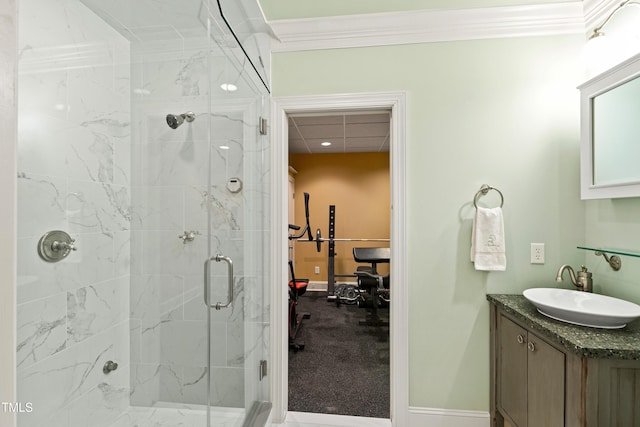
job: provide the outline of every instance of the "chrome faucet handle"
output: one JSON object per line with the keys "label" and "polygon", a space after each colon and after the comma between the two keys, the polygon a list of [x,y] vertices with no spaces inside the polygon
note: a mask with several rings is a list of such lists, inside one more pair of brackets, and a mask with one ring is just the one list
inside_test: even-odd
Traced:
{"label": "chrome faucet handle", "polygon": [[586,292],[592,292],[593,288],[592,277],[592,273],[588,271],[587,266],[581,265],[581,271],[578,272],[577,276],[577,286],[582,290]]}
{"label": "chrome faucet handle", "polygon": [[70,239],[70,241],[69,242],[63,241],[54,241],[51,245],[51,249],[54,251],[77,251],[77,247],[73,244],[75,243],[75,239]]}
{"label": "chrome faucet handle", "polygon": [[183,231],[185,232],[177,237],[182,239],[184,244],[185,244],[194,240],[196,236],[200,234],[198,231],[192,231]]}

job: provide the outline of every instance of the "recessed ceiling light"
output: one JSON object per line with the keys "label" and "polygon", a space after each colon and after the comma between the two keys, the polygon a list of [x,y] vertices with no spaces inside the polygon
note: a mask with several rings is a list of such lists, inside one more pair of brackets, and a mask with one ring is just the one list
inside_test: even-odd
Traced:
{"label": "recessed ceiling light", "polygon": [[325,147],[331,146],[332,144],[331,142],[325,141],[326,142],[322,142],[321,145]]}
{"label": "recessed ceiling light", "polygon": [[225,145],[221,145],[219,148],[223,150],[227,150],[231,148],[230,147]]}
{"label": "recessed ceiling light", "polygon": [[236,85],[231,83],[224,83],[220,85],[220,86],[222,90],[230,92],[236,91],[238,89]]}

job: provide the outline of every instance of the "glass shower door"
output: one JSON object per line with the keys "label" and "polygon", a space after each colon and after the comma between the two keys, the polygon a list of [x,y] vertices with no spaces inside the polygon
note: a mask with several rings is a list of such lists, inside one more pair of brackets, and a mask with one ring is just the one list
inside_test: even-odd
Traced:
{"label": "glass shower door", "polygon": [[[235,127],[236,135],[212,139],[212,172],[212,180],[209,188],[210,210],[209,256],[205,261],[203,299],[207,312],[208,365],[207,370],[208,387],[209,425],[254,426],[247,421],[265,407],[262,402],[268,401],[268,382],[264,377],[266,373],[268,333],[268,316],[266,278],[267,273],[264,253],[266,224],[265,175],[262,169],[263,141],[254,134],[256,121],[249,118],[256,112],[254,104],[245,111],[229,111],[211,114],[215,122],[227,121],[228,127]],[[211,129],[221,130],[223,126],[219,123]],[[232,424],[220,423],[224,420]]]}
{"label": "glass shower door", "polygon": [[[266,252],[269,218],[268,138],[264,120],[268,115],[269,94],[245,53],[250,47],[242,47],[226,25],[230,18],[224,15],[224,3],[210,10],[207,26],[211,32],[211,57],[210,154],[208,198],[208,255],[204,263],[203,303],[207,310],[208,365],[207,369],[208,403],[207,426],[264,426],[270,410],[269,383],[266,377],[269,329],[269,317],[268,260]],[[260,44],[259,39],[245,36],[242,41],[252,43],[255,52]]]}

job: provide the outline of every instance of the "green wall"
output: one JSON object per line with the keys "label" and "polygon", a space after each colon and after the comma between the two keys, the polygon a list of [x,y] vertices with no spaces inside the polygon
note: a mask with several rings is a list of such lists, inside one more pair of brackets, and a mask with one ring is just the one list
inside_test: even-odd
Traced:
{"label": "green wall", "polygon": [[[365,48],[276,53],[272,56],[273,96],[281,96],[393,91],[407,92],[407,176],[410,326],[410,406],[487,411],[489,407],[489,334],[487,293],[518,293],[531,286],[557,286],[554,279],[559,265],[566,263],[579,267],[587,254],[574,248],[585,239],[585,205],[579,198],[579,92],[575,89],[583,75],[580,59],[583,36],[562,36],[419,44]],[[508,266],[506,272],[476,272],[469,260],[473,196],[484,182],[503,191]],[[546,243],[546,265],[529,264],[530,242]],[[495,204],[489,195],[483,201]]]}
{"label": "green wall", "polygon": [[[585,202],[586,208],[586,217],[585,240],[586,244],[598,247],[627,249],[640,253],[640,198],[629,198],[625,199],[615,199],[593,200]],[[629,300],[640,305],[640,258],[621,256],[622,266],[620,270],[615,273],[601,256],[597,256],[592,252],[587,252],[585,262],[590,271],[593,271],[594,292],[610,295]]]}

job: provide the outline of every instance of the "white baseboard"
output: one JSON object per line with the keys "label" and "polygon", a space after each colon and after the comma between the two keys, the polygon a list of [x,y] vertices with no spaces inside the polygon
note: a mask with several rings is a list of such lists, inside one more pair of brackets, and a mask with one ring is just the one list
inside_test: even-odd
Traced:
{"label": "white baseboard", "polygon": [[[414,407],[409,407],[408,427],[490,427],[490,417],[489,412],[461,410],[452,410]],[[294,412],[288,412],[286,420],[283,424],[274,424],[273,427],[391,427],[391,420],[385,419],[359,417],[325,414]]]}
{"label": "white baseboard", "polygon": [[327,282],[317,281],[309,281],[309,283],[307,287],[307,291],[327,291],[328,286]]}
{"label": "white baseboard", "polygon": [[414,407],[409,407],[409,427],[422,427],[426,426],[433,427],[489,427],[490,423],[490,416],[489,412],[461,410],[451,410]]}

